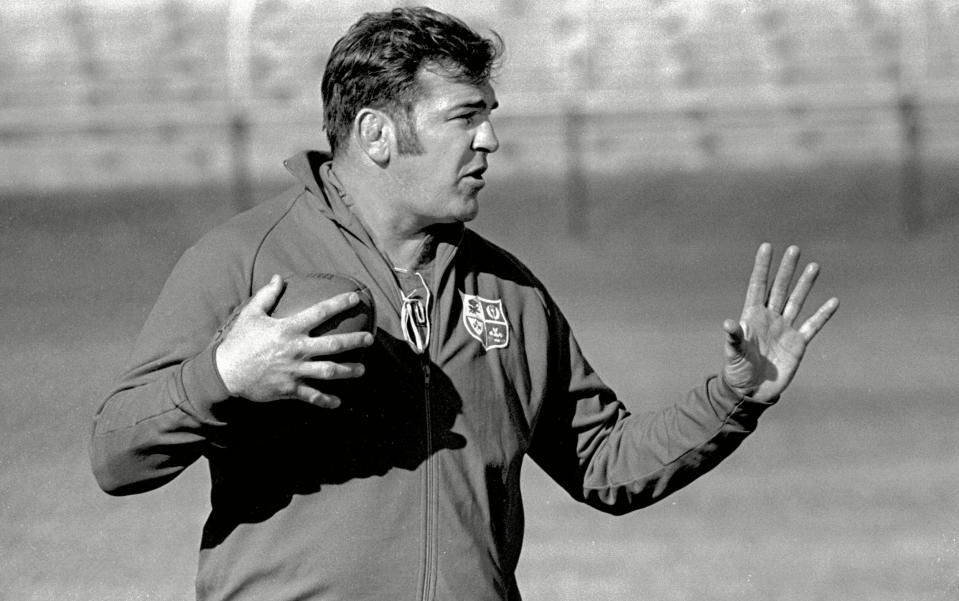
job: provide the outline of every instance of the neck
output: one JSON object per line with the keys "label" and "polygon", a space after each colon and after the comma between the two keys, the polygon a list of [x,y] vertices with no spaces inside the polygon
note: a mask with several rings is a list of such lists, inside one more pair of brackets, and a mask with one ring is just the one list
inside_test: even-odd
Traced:
{"label": "neck", "polygon": [[403,214],[402,208],[397,206],[392,197],[396,194],[395,186],[386,181],[376,173],[369,173],[348,160],[339,161],[334,158],[333,165],[333,173],[350,199],[357,212],[382,252],[386,254],[394,266],[406,269],[414,267],[425,259],[424,252],[428,250],[429,229],[426,225],[416,222]]}
{"label": "neck", "polygon": [[394,267],[410,270],[429,260],[428,250],[430,249],[430,234],[425,231],[416,236],[386,236],[379,234],[374,231],[373,235],[378,247],[387,256]]}

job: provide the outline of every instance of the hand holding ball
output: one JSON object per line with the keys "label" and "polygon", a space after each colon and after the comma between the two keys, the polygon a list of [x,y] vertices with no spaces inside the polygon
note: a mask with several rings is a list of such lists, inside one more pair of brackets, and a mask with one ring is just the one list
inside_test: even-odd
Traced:
{"label": "hand holding ball", "polygon": [[[278,275],[259,290],[238,311],[224,329],[215,354],[216,366],[227,391],[233,396],[256,402],[267,402],[285,399],[297,399],[328,408],[339,406],[340,396],[351,391],[356,379],[364,373],[364,353],[371,342],[375,326],[375,312],[371,291],[363,284],[343,275],[320,273],[304,276],[292,276],[284,282]],[[358,302],[349,306],[338,296],[352,292],[358,296]]]}
{"label": "hand holding ball", "polygon": [[367,286],[348,276],[330,273],[315,273],[303,276],[295,276],[288,279],[282,294],[270,315],[275,318],[288,317],[306,309],[319,302],[347,292],[356,292],[361,300],[358,304],[327,319],[310,331],[309,335],[314,337],[323,335],[359,332],[363,331],[373,333],[375,324],[375,311],[371,292]]}

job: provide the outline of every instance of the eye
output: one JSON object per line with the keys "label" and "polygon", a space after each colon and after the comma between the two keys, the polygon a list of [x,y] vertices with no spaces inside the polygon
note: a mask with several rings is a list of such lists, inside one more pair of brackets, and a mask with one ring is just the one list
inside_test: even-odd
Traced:
{"label": "eye", "polygon": [[457,116],[456,119],[459,120],[464,121],[466,125],[472,125],[475,121],[479,113],[477,112],[468,112],[470,113],[465,113]]}

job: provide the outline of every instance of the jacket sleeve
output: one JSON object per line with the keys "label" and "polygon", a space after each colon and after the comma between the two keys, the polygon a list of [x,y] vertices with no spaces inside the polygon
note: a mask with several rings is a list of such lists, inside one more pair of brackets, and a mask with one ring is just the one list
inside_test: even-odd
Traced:
{"label": "jacket sleeve", "polygon": [[126,370],[121,375],[95,415],[90,451],[93,471],[99,485],[108,493],[118,495],[138,493],[156,488],[173,479],[197,459],[226,425],[215,418],[215,404],[230,397],[215,367],[214,357],[219,330],[228,320],[232,311],[249,296],[250,283],[242,260],[227,251],[230,241],[209,236],[186,252],[171,273],[137,340]]}
{"label": "jacket sleeve", "polygon": [[533,425],[529,454],[545,471],[575,498],[607,513],[620,514],[646,506],[662,499],[711,469],[736,449],[755,428],[759,416],[769,405],[738,396],[717,376],[710,377],[671,406],[631,414],[593,370],[584,357],[565,319],[555,306],[551,304],[552,337],[549,347],[547,390]]}

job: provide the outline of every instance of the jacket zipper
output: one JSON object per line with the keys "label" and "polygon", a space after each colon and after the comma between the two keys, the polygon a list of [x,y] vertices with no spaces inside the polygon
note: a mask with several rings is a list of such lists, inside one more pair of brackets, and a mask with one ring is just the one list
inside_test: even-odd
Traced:
{"label": "jacket zipper", "polygon": [[431,367],[432,357],[437,356],[438,342],[441,336],[440,311],[440,293],[439,288],[445,269],[434,269],[429,287],[431,287],[432,307],[426,306],[431,334],[422,357],[426,427],[426,483],[427,492],[426,517],[427,537],[426,544],[428,561],[424,575],[424,601],[432,601],[435,596],[438,557],[437,544],[438,535],[437,526],[438,507],[439,503],[438,476],[439,465],[433,456],[435,450],[432,435],[432,408]]}
{"label": "jacket zipper", "polygon": [[[438,465],[432,460],[434,445],[432,438],[431,390],[431,358],[434,354],[438,330],[435,318],[438,314],[439,299],[438,288],[448,266],[452,264],[452,258],[439,270],[435,270],[431,288],[437,290],[437,294],[431,294],[433,298],[433,307],[425,307],[432,334],[427,341],[425,348],[420,355],[420,361],[424,386],[424,413],[426,438],[425,443],[426,458],[424,464],[424,506],[423,511],[424,527],[423,568],[421,586],[421,601],[431,601],[435,595],[437,550],[436,518],[439,500],[436,487]],[[401,305],[403,302],[403,288],[388,258],[381,252],[381,256],[388,265],[399,294]]]}
{"label": "jacket zipper", "polygon": [[[422,345],[418,334],[403,333],[407,341],[418,355],[423,386],[425,436],[424,445],[425,454],[423,476],[423,544],[421,558],[420,600],[429,601],[435,596],[436,560],[436,541],[435,524],[438,499],[436,491],[436,464],[431,460],[434,450],[434,442],[432,438],[431,381],[431,359],[435,336],[428,336]],[[427,331],[432,331],[435,311],[431,310],[436,307],[439,302],[434,300],[432,308],[428,300],[432,295],[430,287],[418,272],[415,273],[427,289],[426,306],[422,308],[422,314],[418,307],[409,308],[402,284],[394,272],[394,278],[403,308],[401,312],[401,328],[407,329],[406,318],[418,322],[420,315],[424,315],[428,324]],[[411,327],[417,331],[421,327],[421,323],[413,323]]]}
{"label": "jacket zipper", "polygon": [[428,350],[422,354],[421,363],[424,381],[425,420],[426,424],[426,455],[424,475],[425,482],[424,517],[424,555],[422,591],[422,600],[428,601],[434,597],[435,576],[436,547],[435,521],[437,497],[435,489],[435,474],[436,464],[432,461],[433,449],[432,433],[431,396],[430,360]]}

